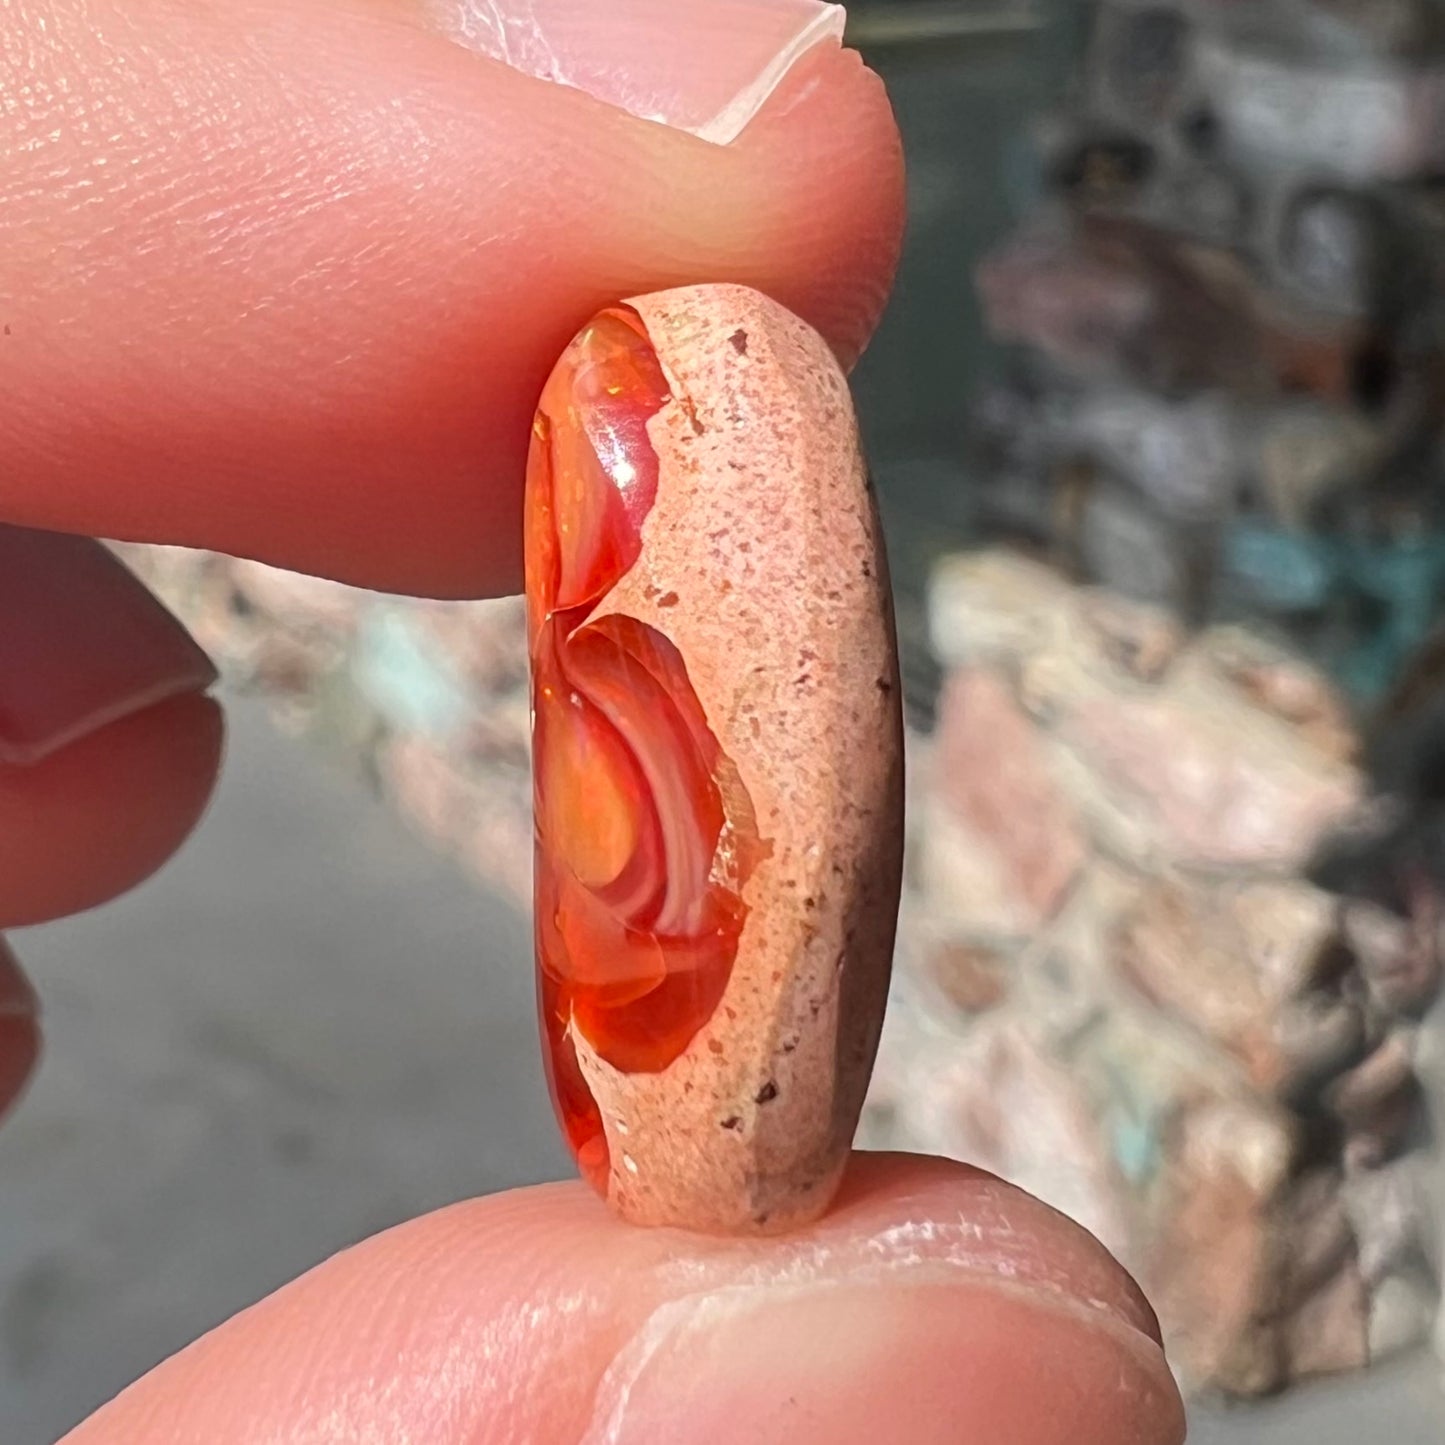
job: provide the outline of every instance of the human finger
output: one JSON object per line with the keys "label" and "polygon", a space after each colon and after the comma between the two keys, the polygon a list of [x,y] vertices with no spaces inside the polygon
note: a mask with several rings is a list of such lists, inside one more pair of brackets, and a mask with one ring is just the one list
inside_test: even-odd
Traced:
{"label": "human finger", "polygon": [[422,1439],[437,1445],[661,1442],[860,1445],[895,1439],[920,1445],[976,1439],[1035,1445],[1107,1440],[1112,1445],[1173,1445],[1184,1438],[1183,1413],[1149,1307],[1120,1266],[1080,1227],[994,1177],[956,1164],[901,1155],[857,1155],[835,1211],[805,1233],[766,1240],[715,1239],[622,1225],[580,1185],[552,1185],[465,1203],[394,1229],[336,1257],[163,1364],[69,1436],[67,1445],[170,1445]]}
{"label": "human finger", "polygon": [[191,831],[210,795],[221,758],[220,710],[205,694],[216,676],[210,662],[174,619],[105,548],[88,539],[0,526],[0,927],[39,922],[106,901],[154,871]]}
{"label": "human finger", "polygon": [[[167,0],[37,0],[0,11],[0,199],[0,517],[35,527],[204,546],[390,590],[470,596],[520,584],[520,488],[532,407],[550,364],[580,322],[614,298],[692,281],[741,281],[771,293],[821,329],[845,356],[855,355],[876,322],[894,266],[903,207],[899,142],[882,86],[802,0],[565,0],[533,0],[527,7],[425,0],[253,0],[217,7]],[[721,131],[706,114],[727,96],[737,102]],[[671,115],[713,139],[633,113]],[[598,93],[536,77],[575,77]],[[512,65],[478,53],[478,45],[511,55]]]}

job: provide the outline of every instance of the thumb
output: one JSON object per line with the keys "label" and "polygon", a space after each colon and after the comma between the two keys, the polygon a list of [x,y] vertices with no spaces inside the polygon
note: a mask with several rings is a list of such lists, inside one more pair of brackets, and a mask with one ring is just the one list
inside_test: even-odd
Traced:
{"label": "thumb", "polygon": [[186,0],[50,0],[0,9],[0,339],[0,520],[41,528],[203,546],[388,589],[461,596],[520,585],[520,489],[532,406],[552,361],[582,320],[617,297],[697,281],[741,281],[773,294],[853,356],[876,323],[895,260],[901,222],[900,146],[880,83],[838,44],[840,9],[801,0],[537,0],[249,0],[200,7]]}
{"label": "thumb", "polygon": [[994,1440],[1023,1445],[1110,1441],[1112,1445],[1179,1445],[1184,1418],[1151,1311],[1125,1273],[1089,1235],[1037,1201],[975,1169],[907,1156],[857,1155],[834,1212],[807,1232],[768,1240],[713,1239],[622,1225],[580,1184],[545,1186],[463,1204],[397,1228],[335,1258],[162,1365],[68,1437],[66,1445],[316,1445],[336,1441],[426,1441],[430,1445],[733,1445],[863,1445]]}

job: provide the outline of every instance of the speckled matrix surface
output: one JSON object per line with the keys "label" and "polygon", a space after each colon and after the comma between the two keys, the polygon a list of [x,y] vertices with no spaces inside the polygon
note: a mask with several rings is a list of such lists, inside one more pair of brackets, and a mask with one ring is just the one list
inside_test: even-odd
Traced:
{"label": "speckled matrix surface", "polygon": [[824,1207],[846,1155],[872,1064],[891,957],[901,850],[901,723],[886,568],[845,381],[820,337],[775,304],[744,287],[696,287],[635,300],[674,393],[648,427],[661,464],[657,499],[644,525],[642,554],[600,609],[638,618],[678,645],[704,712],[751,800],[765,855],[743,890],[747,916],[727,992],[713,1017],[676,1062],[657,1074],[621,1074],[579,1043],[579,1056],[609,1128],[613,1197],[631,1218],[721,1229],[786,1227]]}

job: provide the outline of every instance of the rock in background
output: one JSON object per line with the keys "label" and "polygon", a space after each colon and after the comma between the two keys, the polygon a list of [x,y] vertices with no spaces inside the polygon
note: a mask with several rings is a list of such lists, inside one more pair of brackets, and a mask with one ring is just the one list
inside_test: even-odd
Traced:
{"label": "rock in background", "polygon": [[282,571],[255,562],[167,547],[117,546],[122,558],[176,611],[216,662],[229,686],[270,699],[281,727],[319,743],[357,772],[428,839],[455,855],[466,868],[529,907],[532,858],[529,694],[522,599],[440,602],[399,598]]}
{"label": "rock in background", "polygon": [[1438,1296],[1429,1179],[1439,1160],[1425,1145],[1415,1058],[1418,1023],[1438,987],[1442,917],[1439,884],[1362,767],[1361,738],[1334,687],[1309,663],[1238,625],[1186,628],[1162,609],[1067,579],[1058,569],[999,547],[951,559],[934,579],[934,643],[946,670],[934,738],[915,749],[908,894],[894,993],[868,1120],[868,1140],[946,1153],[994,1168],[1083,1222],[1138,1273],[1162,1317],[1176,1364],[1194,1386],[1255,1395],[1315,1373],[1359,1367],[1428,1335]]}
{"label": "rock in background", "polygon": [[1417,1075],[1420,1022],[1438,990],[1445,883],[1445,493],[1440,421],[1444,410],[1445,16],[1428,0],[1099,3],[1070,104],[1040,127],[1039,205],[1026,225],[978,268],[978,288],[993,334],[1016,347],[1008,380],[978,405],[981,483],[970,505],[973,548],[937,568],[929,606],[934,655],[945,670],[933,740],[916,751],[908,901],[898,977],[871,1114],[874,1137],[971,1158],[1021,1182],[1087,1224],[1137,1271],[1162,1315],[1176,1362],[1192,1384],[1249,1396],[1315,1373],[1356,1368],[1429,1335],[1439,1302],[1439,1187]]}

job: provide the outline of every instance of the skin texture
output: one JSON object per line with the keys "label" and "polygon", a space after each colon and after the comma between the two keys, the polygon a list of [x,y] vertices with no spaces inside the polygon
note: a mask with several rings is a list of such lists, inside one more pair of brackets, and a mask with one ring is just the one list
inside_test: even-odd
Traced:
{"label": "skin texture", "polygon": [[432,1445],[653,1444],[680,1439],[704,1445],[874,1445],[881,1440],[933,1445],[988,1439],[1023,1445],[1142,1445],[1183,1440],[1182,1416],[1146,1304],[1096,1242],[1020,1192],[960,1166],[896,1156],[860,1156],[835,1209],[814,1231],[779,1241],[714,1240],[619,1225],[582,1185],[547,1186],[463,1204],[391,1231],[341,1255],[199,1342],[72,1435],[68,1445],[289,1442],[418,1439]]}
{"label": "skin texture", "polygon": [[[520,575],[521,418],[567,335],[607,300],[696,280],[738,279],[781,299],[850,357],[875,325],[896,256],[902,196],[898,141],[881,87],[854,57],[825,48],[803,58],[733,146],[715,148],[477,59],[399,3],[19,0],[0,11],[0,522],[226,548],[365,583],[446,596],[509,590]],[[1126,1278],[1079,1229],[1012,1190],[994,1198],[970,1170],[925,1161],[861,1159],[829,1218],[791,1241],[730,1244],[621,1226],[579,1183],[473,1202],[403,1226],[333,1260],[160,1367],[73,1436],[94,1445],[419,1439],[452,1442],[580,1440],[593,1425],[585,1394],[638,1332],[638,1317],[688,1288],[746,1285],[714,1327],[670,1336],[655,1371],[635,1371],[633,1439],[737,1439],[720,1431],[741,1420],[759,1441],[881,1441],[902,1421],[921,1445],[947,1440],[1178,1442],[1183,1416],[1156,1344],[1089,1300],[1130,1296]],[[0,925],[100,902],[158,865],[200,812],[219,750],[219,723],[180,635],[94,715],[87,762],[1,763],[0,856],[32,858],[29,873],[0,867]],[[53,619],[45,663],[15,675],[0,633],[0,704],[49,695],[51,675],[93,668],[105,630]],[[7,955],[0,969],[0,1099],[10,1099],[35,1045],[34,999]],[[996,1283],[1023,1262],[1049,1269],[1082,1253],[1095,1264],[1039,1294]],[[1001,1246],[936,1285],[930,1252],[981,1231]],[[130,583],[104,595],[111,616],[152,606]],[[866,1283],[848,1261],[882,1256],[892,1272]],[[73,588],[102,585],[79,556],[65,566]],[[828,1295],[780,1298],[802,1275]],[[127,777],[138,755],[154,760],[145,788]]]}
{"label": "skin texture", "polygon": [[727,148],[624,115],[582,93],[529,78],[418,27],[399,4],[110,0],[48,5],[21,0],[0,29],[0,116],[7,164],[0,170],[0,396],[0,515],[28,525],[202,545],[393,590],[459,596],[520,587],[520,485],[532,407],[553,361],[586,318],[617,297],[695,281],[740,280],[771,293],[854,357],[879,315],[899,238],[899,149],[881,86],[852,53],[823,47],[792,70],[755,124]]}

